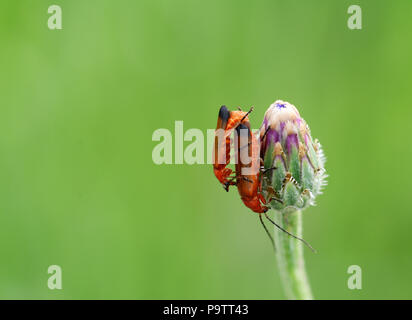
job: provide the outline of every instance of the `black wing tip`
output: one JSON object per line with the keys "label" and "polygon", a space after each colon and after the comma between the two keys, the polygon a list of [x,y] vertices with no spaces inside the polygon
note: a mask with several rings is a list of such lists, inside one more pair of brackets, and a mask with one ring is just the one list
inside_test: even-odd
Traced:
{"label": "black wing tip", "polygon": [[237,133],[239,134],[241,132],[246,132],[242,130],[248,129],[246,130],[249,130],[247,132],[249,135],[250,131],[250,127],[242,123],[240,123],[236,128]]}
{"label": "black wing tip", "polygon": [[219,118],[226,122],[229,118],[230,116],[230,112],[225,105],[222,105],[219,111]]}

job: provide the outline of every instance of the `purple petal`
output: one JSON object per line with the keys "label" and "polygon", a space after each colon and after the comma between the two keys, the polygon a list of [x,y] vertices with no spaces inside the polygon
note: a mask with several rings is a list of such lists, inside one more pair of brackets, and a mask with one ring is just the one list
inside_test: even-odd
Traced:
{"label": "purple petal", "polygon": [[286,139],[286,149],[289,155],[291,154],[292,147],[295,146],[297,149],[299,146],[298,142],[298,138],[297,134],[290,134]]}

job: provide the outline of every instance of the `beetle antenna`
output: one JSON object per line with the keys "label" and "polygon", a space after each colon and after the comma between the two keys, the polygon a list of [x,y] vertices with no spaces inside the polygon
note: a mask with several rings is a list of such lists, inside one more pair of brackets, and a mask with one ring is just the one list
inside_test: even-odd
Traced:
{"label": "beetle antenna", "polygon": [[286,230],[280,226],[270,218],[267,214],[268,213],[264,213],[266,218],[273,224],[282,231],[286,233],[292,237],[304,243],[307,247],[311,249],[312,252],[316,253],[317,251],[307,242],[303,239],[296,236]]}
{"label": "beetle antenna", "polygon": [[253,111],[254,107],[252,106],[250,109],[244,116],[241,120],[241,122]]}
{"label": "beetle antenna", "polygon": [[263,141],[268,132],[270,128],[270,126],[268,126],[265,131],[261,139],[261,141]]}
{"label": "beetle antenna", "polygon": [[266,233],[270,239],[271,242],[274,250],[276,253],[276,246],[273,238],[263,221],[261,213],[259,213],[259,218],[262,225]]}

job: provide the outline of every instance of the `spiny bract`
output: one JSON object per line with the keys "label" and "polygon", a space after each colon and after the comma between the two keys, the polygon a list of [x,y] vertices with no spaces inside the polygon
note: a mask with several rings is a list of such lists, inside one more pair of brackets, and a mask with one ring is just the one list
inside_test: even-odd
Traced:
{"label": "spiny bract", "polygon": [[305,208],[314,204],[314,200],[326,183],[325,178],[327,177],[324,167],[325,158],[320,143],[312,139],[309,128],[295,106],[282,100],[277,100],[267,110],[260,130],[261,150],[261,155],[266,169],[262,179],[262,191],[266,199],[270,199],[270,206],[275,210],[285,213]]}

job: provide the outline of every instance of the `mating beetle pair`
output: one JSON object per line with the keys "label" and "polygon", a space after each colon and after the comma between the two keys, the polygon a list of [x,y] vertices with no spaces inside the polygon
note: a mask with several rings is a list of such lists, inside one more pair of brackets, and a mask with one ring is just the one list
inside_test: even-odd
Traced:
{"label": "mating beetle pair", "polygon": [[[270,129],[270,126],[260,132],[260,137],[257,137],[251,130],[248,116],[253,111],[252,107],[247,113],[240,109],[236,111],[230,111],[223,105],[219,111],[218,119],[215,134],[214,157],[213,167],[215,176],[223,186],[227,192],[231,186],[236,186],[240,195],[241,199],[246,206],[258,214],[263,227],[273,243],[273,239],[262,219],[262,214],[274,225],[291,236],[303,242],[313,250],[311,246],[306,242],[290,233],[278,225],[268,216],[267,212],[272,202],[276,202],[283,204],[276,190],[271,186],[265,186],[265,190],[262,190],[262,184],[277,168],[274,166],[264,168],[264,156],[262,156],[260,144],[265,142],[266,136]],[[231,135],[235,130],[235,173],[228,166],[230,162],[231,140]],[[296,181],[289,172],[286,172],[282,184],[282,190],[290,183],[297,185]],[[244,156],[242,157],[246,153],[246,162]]]}

